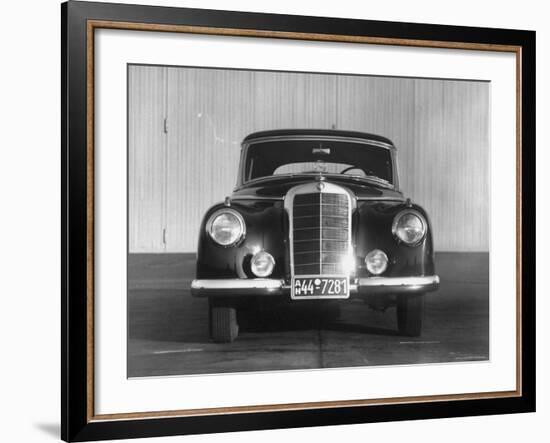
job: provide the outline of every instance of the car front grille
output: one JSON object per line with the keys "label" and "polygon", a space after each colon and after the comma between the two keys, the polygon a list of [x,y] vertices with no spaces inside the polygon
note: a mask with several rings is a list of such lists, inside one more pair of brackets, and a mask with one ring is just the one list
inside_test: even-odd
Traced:
{"label": "car front grille", "polygon": [[350,196],[342,189],[342,193],[317,192],[301,193],[295,194],[292,203],[291,224],[290,228],[292,233],[291,240],[292,246],[291,250],[294,275],[340,275],[347,274],[346,258],[349,257],[350,239]]}

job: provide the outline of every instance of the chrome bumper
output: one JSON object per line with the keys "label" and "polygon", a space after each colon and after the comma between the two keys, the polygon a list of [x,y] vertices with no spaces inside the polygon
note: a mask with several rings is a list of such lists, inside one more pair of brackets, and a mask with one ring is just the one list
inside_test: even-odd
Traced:
{"label": "chrome bumper", "polygon": [[[214,296],[238,296],[253,295],[257,296],[290,295],[290,286],[284,280],[274,279],[198,279],[192,281],[191,288],[192,295],[197,297]],[[350,295],[390,294],[419,293],[437,290],[439,286],[439,278],[436,274],[431,276],[389,277],[375,277],[355,279],[355,283],[350,285]]]}

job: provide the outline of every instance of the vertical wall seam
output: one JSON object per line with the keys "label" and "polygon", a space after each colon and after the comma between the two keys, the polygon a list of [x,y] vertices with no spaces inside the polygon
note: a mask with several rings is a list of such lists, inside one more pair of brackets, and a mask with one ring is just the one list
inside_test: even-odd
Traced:
{"label": "vertical wall seam", "polygon": [[162,155],[163,159],[163,175],[161,179],[163,182],[162,202],[161,206],[162,210],[162,224],[161,237],[163,251],[166,252],[168,247],[167,232],[168,204],[168,183],[169,179],[168,174],[168,158],[169,152],[168,133],[165,129],[167,120],[168,122],[168,89],[167,68],[163,66],[162,70],[164,103],[163,104],[163,119],[161,131],[162,131],[163,143],[163,151]]}

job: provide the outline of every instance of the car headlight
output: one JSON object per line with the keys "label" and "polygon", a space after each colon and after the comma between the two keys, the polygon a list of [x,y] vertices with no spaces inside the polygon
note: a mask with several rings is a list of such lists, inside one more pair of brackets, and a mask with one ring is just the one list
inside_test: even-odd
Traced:
{"label": "car headlight", "polygon": [[251,269],[254,274],[258,277],[268,277],[273,271],[275,265],[275,261],[271,254],[264,251],[260,251],[253,255],[251,262]]}
{"label": "car headlight", "polygon": [[427,231],[427,223],[425,219],[418,211],[410,210],[404,210],[396,215],[393,222],[392,231],[395,237],[406,244],[411,246],[419,243],[424,237]]}
{"label": "car headlight", "polygon": [[365,258],[365,264],[367,269],[371,274],[375,275],[379,275],[383,273],[387,268],[388,258],[386,254],[382,251],[378,249],[374,249],[367,254]]}
{"label": "car headlight", "polygon": [[211,238],[217,243],[223,246],[233,246],[245,236],[246,226],[243,218],[236,210],[225,208],[225,209],[221,209],[212,214],[207,223],[206,229]]}

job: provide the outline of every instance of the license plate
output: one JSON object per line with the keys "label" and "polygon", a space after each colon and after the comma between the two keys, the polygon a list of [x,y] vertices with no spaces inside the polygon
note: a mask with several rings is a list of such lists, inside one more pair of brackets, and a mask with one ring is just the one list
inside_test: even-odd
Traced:
{"label": "license plate", "polygon": [[349,298],[349,278],[340,276],[312,276],[310,277],[294,277],[292,281],[291,298]]}

